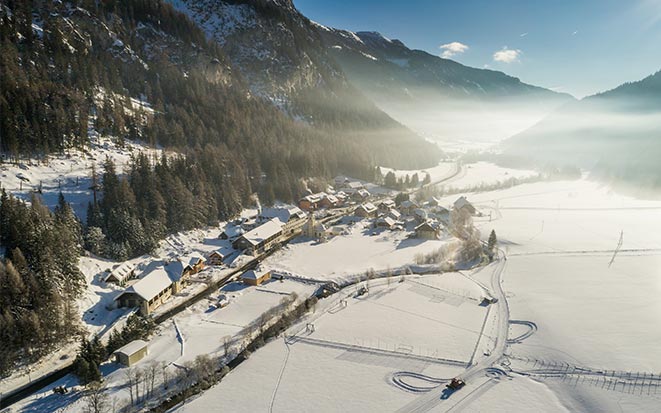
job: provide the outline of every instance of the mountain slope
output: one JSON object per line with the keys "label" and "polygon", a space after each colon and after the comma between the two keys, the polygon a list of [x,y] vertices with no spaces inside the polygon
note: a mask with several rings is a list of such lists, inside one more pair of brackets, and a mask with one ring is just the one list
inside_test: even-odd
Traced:
{"label": "mountain slope", "polygon": [[363,129],[367,128],[396,129],[403,134],[411,134],[383,113],[348,82],[343,72],[332,57],[328,55],[316,26],[298,11],[290,0],[170,0],[174,7],[185,13],[203,29],[209,38],[215,40],[246,79],[252,92],[269,100],[296,118],[303,119],[318,126],[339,126],[345,129]]}
{"label": "mountain slope", "polygon": [[[391,40],[375,32],[353,32],[318,26],[326,47],[347,75],[349,80],[393,117],[424,132],[446,138],[467,137],[487,138],[494,133],[500,137],[506,137],[514,130],[525,127],[559,105],[572,99],[569,95],[556,93],[546,89],[523,83],[518,79],[497,71],[467,67],[451,60],[441,58],[419,50],[411,50],[398,40]],[[519,112],[520,121],[511,126],[497,118],[508,111],[511,119],[513,110]],[[483,122],[482,128],[474,127]]]}
{"label": "mountain slope", "polygon": [[[85,2],[87,9],[66,3],[46,3],[49,7],[41,7],[25,1],[2,2],[2,90],[0,126],[3,137],[1,150],[12,156],[62,151],[70,146],[85,146],[88,115],[93,115],[101,132],[122,138],[131,137],[183,150],[209,144],[219,146],[245,168],[252,167],[249,176],[257,176],[276,159],[283,163],[291,182],[303,176],[328,175],[340,171],[364,176],[373,164],[390,164],[397,167],[432,165],[438,159],[439,151],[395,122],[359,94],[351,95],[351,88],[324,89],[323,93],[338,97],[336,101],[319,100],[310,116],[325,120],[331,126],[342,126],[341,134],[330,128],[320,131],[294,121],[250,92],[253,85],[249,69],[245,75],[215,40],[211,39],[193,22],[167,4],[156,0]],[[129,96],[143,98],[152,103],[154,116],[140,121],[133,119],[126,103]],[[277,40],[281,34],[269,32],[280,27],[279,17],[263,12],[262,36]],[[318,84],[321,80],[335,81],[335,74],[331,74],[303,84]],[[301,90],[301,97],[313,101],[321,95]],[[267,1],[271,11],[288,5]],[[345,96],[353,96],[352,104],[340,105]],[[246,42],[260,43],[256,38],[248,36]],[[273,77],[273,90],[278,89],[279,81]],[[46,127],[45,118],[56,127]],[[105,91],[98,100],[99,90]]]}
{"label": "mountain slope", "polygon": [[655,187],[661,186],[661,171],[658,167],[658,158],[661,153],[661,71],[641,80],[624,84],[616,88],[564,106],[531,128],[505,142],[504,147],[507,153],[543,162],[577,165],[591,170],[598,176],[619,181],[626,181],[640,185]]}

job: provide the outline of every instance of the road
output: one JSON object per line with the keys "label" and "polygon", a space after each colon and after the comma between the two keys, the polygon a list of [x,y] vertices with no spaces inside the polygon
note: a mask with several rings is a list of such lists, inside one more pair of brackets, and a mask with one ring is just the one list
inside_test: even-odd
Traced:
{"label": "road", "polygon": [[[484,376],[487,371],[494,370],[495,365],[501,360],[507,348],[510,317],[510,311],[505,293],[502,287],[502,276],[507,262],[505,254],[502,250],[498,250],[499,259],[490,265],[493,271],[490,280],[489,293],[499,300],[493,305],[496,311],[497,330],[495,336],[495,344],[494,348],[489,355],[477,361],[477,363],[467,368],[461,376],[467,383],[466,387],[460,391],[463,396],[462,402],[471,396],[465,392],[471,393],[480,389],[478,388],[471,388],[471,382],[480,376]],[[445,395],[447,391],[443,385],[425,394],[398,410],[400,413],[411,412],[421,413],[429,411],[444,401],[441,397]]]}
{"label": "road", "polygon": [[406,191],[411,195],[421,191],[429,187],[432,187],[444,183],[446,183],[461,174],[464,170],[459,162],[455,162],[454,166],[455,168],[454,172],[444,177],[431,182],[428,184],[424,185],[419,188],[414,188]]}

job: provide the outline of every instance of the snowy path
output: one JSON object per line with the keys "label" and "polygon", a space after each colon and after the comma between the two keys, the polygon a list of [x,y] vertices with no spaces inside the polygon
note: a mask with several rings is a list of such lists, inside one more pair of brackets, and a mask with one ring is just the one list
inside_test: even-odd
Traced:
{"label": "snowy path", "polygon": [[274,389],[269,407],[269,412],[273,412],[273,409],[275,402],[278,390],[283,377],[290,354],[291,353],[290,346],[285,338],[283,341],[286,349],[285,357],[280,371],[276,385]]}

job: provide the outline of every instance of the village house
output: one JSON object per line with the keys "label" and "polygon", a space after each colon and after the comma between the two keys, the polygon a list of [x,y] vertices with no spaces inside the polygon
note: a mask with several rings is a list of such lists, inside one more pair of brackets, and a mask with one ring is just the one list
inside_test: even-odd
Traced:
{"label": "village house", "polygon": [[141,314],[145,316],[149,315],[157,308],[169,299],[171,295],[179,292],[180,284],[180,280],[174,280],[169,272],[162,266],[160,266],[144,275],[142,278],[119,294],[114,300],[119,308],[124,307],[138,307]]}
{"label": "village house", "polygon": [[282,234],[282,224],[280,220],[275,218],[242,235],[233,242],[232,247],[238,250],[245,250],[245,253],[249,255],[259,255],[269,250],[280,242]]}
{"label": "village house", "polygon": [[399,207],[399,210],[401,214],[408,216],[412,215],[415,210],[419,208],[418,204],[413,201],[409,200],[402,201]]}
{"label": "village house", "polygon": [[115,357],[115,362],[130,367],[136,364],[148,354],[148,343],[142,340],[134,340],[120,348],[113,353]]}
{"label": "village house", "polygon": [[325,208],[333,208],[337,207],[341,205],[340,201],[337,196],[329,194],[327,194],[321,201],[319,205],[320,207]]}
{"label": "village house", "polygon": [[338,200],[339,206],[343,205],[349,198],[348,194],[347,194],[343,191],[339,191],[333,194]]}
{"label": "village house", "polygon": [[[166,264],[165,268],[168,272],[174,282],[181,283],[185,283],[191,275],[197,273],[205,268],[206,260],[202,255],[195,253],[188,256],[183,256]],[[176,286],[178,291],[180,286]]]}
{"label": "village house", "polygon": [[360,202],[364,201],[369,198],[371,194],[368,190],[364,189],[360,189],[356,191],[351,195],[352,199],[357,201]]}
{"label": "village house", "polygon": [[436,226],[429,222],[425,222],[415,227],[415,234],[417,238],[433,240],[439,238],[441,233],[440,228]]}
{"label": "village house", "polygon": [[215,250],[208,254],[207,258],[207,262],[209,265],[213,265],[215,266],[223,264],[226,259],[227,259],[231,252],[221,248],[222,249]]}
{"label": "village house", "polygon": [[322,192],[323,193],[319,193],[308,195],[299,200],[299,208],[306,211],[314,210],[318,208],[320,203],[326,194]]}
{"label": "village house", "polygon": [[351,194],[359,190],[364,188],[363,184],[357,181],[350,181],[352,182],[348,182],[345,184],[343,189],[345,193]]}
{"label": "village house", "polygon": [[288,235],[292,234],[303,226],[307,214],[298,207],[294,206],[286,206],[282,207],[265,208],[261,211],[258,217],[258,222],[263,223],[276,218],[282,223],[282,230],[283,234]]}
{"label": "village house", "polygon": [[454,203],[454,208],[459,211],[465,211],[469,214],[471,215],[475,215],[476,214],[476,210],[474,206],[464,197],[466,196],[460,196]]}
{"label": "village house", "polygon": [[383,213],[387,213],[396,206],[394,200],[390,199],[385,199],[380,202],[377,205],[379,212]]}
{"label": "village house", "polygon": [[127,281],[135,277],[135,265],[129,262],[124,262],[118,266],[114,269],[105,277],[104,282],[109,283],[114,283],[120,285],[124,285],[126,281]]}
{"label": "village house", "polygon": [[250,270],[242,274],[240,278],[243,283],[249,285],[255,286],[260,285],[271,278],[271,270]]}
{"label": "village house", "polygon": [[425,205],[431,208],[432,207],[437,207],[441,205],[441,200],[438,198],[432,196],[432,198],[431,196]]}
{"label": "village house", "polygon": [[392,229],[395,227],[396,223],[392,218],[388,217],[381,217],[376,220],[375,225],[378,228],[383,228]]}
{"label": "village house", "polygon": [[393,209],[388,210],[385,216],[389,217],[394,220],[397,221],[399,221],[400,220],[402,215],[401,214],[400,212],[393,208]]}
{"label": "village house", "polygon": [[362,204],[357,207],[354,213],[357,216],[363,217],[364,218],[369,217],[373,217],[376,215],[377,209],[372,203],[368,202],[363,204]]}
{"label": "village house", "polygon": [[233,241],[240,236],[245,232],[241,226],[230,223],[228,223],[219,237],[221,239]]}
{"label": "village house", "polygon": [[428,214],[427,213],[424,209],[418,208],[413,211],[413,216],[415,220],[419,223],[421,223],[426,222],[428,218]]}

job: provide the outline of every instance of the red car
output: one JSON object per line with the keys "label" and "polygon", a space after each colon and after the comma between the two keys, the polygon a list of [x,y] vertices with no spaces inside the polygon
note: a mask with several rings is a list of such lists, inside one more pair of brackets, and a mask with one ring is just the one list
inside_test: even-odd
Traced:
{"label": "red car", "polygon": [[453,390],[457,390],[463,387],[465,384],[464,380],[463,380],[459,378],[453,378],[450,383],[446,385],[447,388]]}

